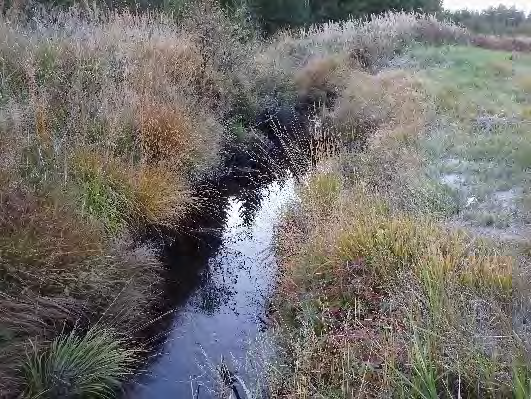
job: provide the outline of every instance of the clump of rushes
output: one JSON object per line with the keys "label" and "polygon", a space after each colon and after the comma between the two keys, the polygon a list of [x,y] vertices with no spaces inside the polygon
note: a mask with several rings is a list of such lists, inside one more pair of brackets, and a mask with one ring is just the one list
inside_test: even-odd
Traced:
{"label": "clump of rushes", "polygon": [[218,150],[220,145],[219,129],[223,129],[213,120],[204,114],[200,124],[192,115],[193,110],[176,107],[175,103],[170,105],[162,103],[145,101],[142,105],[138,115],[139,142],[144,156],[148,162],[170,165],[175,170],[181,172],[213,166],[209,163],[216,161],[217,153],[211,150]]}
{"label": "clump of rushes", "polygon": [[91,398],[95,399],[112,398],[121,387],[124,380],[132,373],[134,364],[137,359],[137,352],[126,347],[126,342],[118,337],[113,331],[99,327],[94,327],[85,334],[74,331],[67,335],[56,338],[46,349],[41,351],[34,347],[32,351],[27,354],[27,359],[24,365],[25,384],[24,397],[28,398]]}

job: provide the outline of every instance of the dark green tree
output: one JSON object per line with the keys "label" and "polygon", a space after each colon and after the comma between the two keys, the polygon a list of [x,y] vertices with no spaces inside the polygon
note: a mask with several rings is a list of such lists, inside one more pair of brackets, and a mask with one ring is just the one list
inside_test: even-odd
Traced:
{"label": "dark green tree", "polygon": [[512,7],[501,6],[490,8],[480,12],[475,12],[467,10],[463,10],[454,12],[445,12],[440,15],[444,18],[449,19],[466,27],[475,32],[491,34],[524,34],[531,35],[531,15],[527,16],[524,12]]}

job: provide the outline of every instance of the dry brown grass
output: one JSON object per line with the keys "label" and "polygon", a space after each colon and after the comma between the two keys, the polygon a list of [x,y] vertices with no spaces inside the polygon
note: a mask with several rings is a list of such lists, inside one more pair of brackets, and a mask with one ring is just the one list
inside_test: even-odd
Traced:
{"label": "dry brown grass", "polygon": [[515,76],[516,84],[517,87],[523,92],[528,95],[531,95],[531,77],[528,75],[520,74]]}
{"label": "dry brown grass", "polygon": [[299,70],[313,58],[324,59],[328,56],[358,61],[363,66],[374,70],[385,66],[387,62],[406,46],[416,41],[432,43],[457,42],[466,42],[468,37],[467,31],[453,24],[437,21],[434,17],[417,14],[405,13],[388,13],[373,18],[369,21],[361,20],[351,20],[335,23],[330,23],[313,26],[296,34],[290,32],[282,33],[270,43],[261,48],[256,56],[257,68],[261,75],[269,76],[281,81],[284,76]]}
{"label": "dry brown grass", "polygon": [[[74,177],[85,192],[83,204],[84,210],[91,206],[90,201],[95,199],[92,195],[113,195],[108,204],[102,203],[100,208],[97,212],[88,211],[105,223],[110,221],[104,218],[113,217],[123,220],[127,228],[134,229],[148,224],[157,225],[175,226],[183,217],[191,201],[191,192],[185,179],[179,172],[179,167],[169,167],[162,164],[136,166],[92,152],[80,151],[73,158],[74,172]],[[118,215],[106,215],[108,205]],[[101,189],[92,193],[90,190]]]}
{"label": "dry brown grass", "polygon": [[157,224],[171,223],[179,220],[185,215],[192,203],[191,191],[179,175],[161,166],[150,167],[148,166],[141,169],[134,174],[132,178],[132,182],[138,214],[145,215],[150,223]]}
{"label": "dry brown grass", "polygon": [[373,75],[360,71],[352,71],[346,88],[340,95],[332,112],[332,116],[338,129],[348,132],[354,132],[358,135],[369,134],[367,138],[375,146],[379,140],[388,140],[390,135],[397,139],[401,137],[414,137],[416,133],[421,131],[428,121],[430,108],[426,93],[422,88],[420,81],[416,80],[411,74],[404,71],[392,70]]}
{"label": "dry brown grass", "polygon": [[[471,233],[446,227],[444,219],[456,209],[456,198],[437,181],[431,180],[425,172],[426,160],[419,150],[420,141],[436,120],[434,100],[424,86],[424,81],[406,71],[387,71],[371,75],[353,68],[351,79],[340,94],[330,116],[338,130],[357,134],[355,139],[364,141],[362,153],[341,153],[339,157],[324,161],[301,189],[300,202],[288,214],[279,230],[278,250],[281,272],[277,298],[279,341],[284,355],[272,372],[276,397],[425,397],[510,397],[517,394],[518,377],[513,368],[516,362],[528,353],[528,335],[518,323],[519,332],[513,332],[513,310],[517,302],[520,315],[528,309],[526,288],[519,287],[524,264],[517,249],[476,237]],[[492,67],[498,77],[514,77],[513,65],[503,62]]]}
{"label": "dry brown grass", "polygon": [[[185,31],[173,23],[170,18],[127,14],[95,15],[87,19],[72,11],[38,19],[39,30],[23,25],[16,25],[3,18],[0,22],[0,30],[5,39],[0,47],[0,56],[3,68],[3,92],[10,100],[2,106],[1,122],[3,130],[26,137],[29,132],[43,145],[55,143],[55,152],[64,152],[67,148],[89,146],[112,156],[128,157],[147,139],[152,147],[156,138],[146,139],[148,125],[161,140],[172,134],[179,135],[166,144],[179,144],[172,152],[168,147],[163,155],[178,161],[181,157],[182,174],[203,173],[216,164],[224,131],[221,120],[235,102],[234,83],[235,78],[225,67],[228,61],[220,56],[224,49],[217,49],[218,53],[206,52],[199,27]],[[227,46],[233,45],[229,31],[224,36],[215,38],[219,40],[227,39]],[[161,125],[173,123],[171,127]]]}
{"label": "dry brown grass", "polygon": [[295,71],[294,81],[300,98],[310,98],[317,102],[320,101],[324,104],[329,96],[333,96],[344,90],[346,84],[353,69],[362,67],[356,59],[348,59],[343,56],[332,55],[330,56],[310,58],[306,64],[299,70]]}
{"label": "dry brown grass", "polygon": [[[178,27],[170,18],[163,15],[134,15],[126,12],[103,15],[97,10],[71,10],[50,15],[36,15],[33,22],[13,21],[7,16],[0,16],[0,31],[3,39],[0,45],[1,83],[0,132],[3,136],[1,153],[6,178],[45,191],[55,185],[79,198],[83,214],[86,210],[105,224],[111,219],[114,231],[120,225],[127,225],[131,218],[157,223],[177,222],[190,198],[186,193],[189,180],[210,172],[217,166],[224,139],[224,129],[221,120],[234,102],[232,76],[223,68],[228,61],[221,47],[215,52],[206,52],[202,32],[207,29],[220,34],[215,40],[227,40],[227,45],[233,45],[230,28],[218,11],[202,17],[203,26]],[[109,204],[101,203],[100,194],[105,194]],[[21,174],[20,165],[25,165]]]}
{"label": "dry brown grass", "polygon": [[191,110],[170,106],[156,102],[145,102],[138,111],[137,121],[140,144],[143,154],[150,163],[165,164],[177,172],[186,172],[194,167],[198,170],[205,170],[214,167],[221,147],[221,138],[216,129],[223,129],[216,121],[204,115],[201,124],[197,124]]}
{"label": "dry brown grass", "polygon": [[507,51],[520,52],[531,52],[531,40],[526,37],[507,37],[487,35],[473,35],[471,39],[472,44],[478,47],[493,50]]}
{"label": "dry brown grass", "polygon": [[[434,312],[433,300],[446,300],[451,289],[462,289],[469,297],[492,293],[497,305],[506,299],[510,261],[457,233],[448,237],[430,221],[415,222],[409,212],[395,213],[405,203],[418,201],[404,170],[418,166],[419,159],[402,145],[413,142],[431,116],[418,80],[403,72],[364,73],[381,70],[391,57],[415,41],[438,43],[468,40],[468,32],[430,17],[403,13],[382,15],[369,21],[350,21],[313,27],[297,34],[285,32],[267,43],[242,44],[238,31],[209,0],[200,3],[179,26],[165,15],[102,12],[89,8],[36,16],[29,24],[17,16],[0,16],[0,163],[0,344],[0,387],[6,391],[18,382],[15,372],[29,338],[41,344],[75,323],[88,325],[99,319],[122,330],[142,321],[157,278],[156,263],[149,250],[137,248],[125,237],[147,224],[175,227],[191,202],[189,183],[215,169],[227,137],[222,121],[235,110],[253,112],[272,95],[283,98],[339,96],[337,103],[326,116],[337,129],[352,133],[371,150],[360,156],[365,163],[353,173],[364,184],[350,188],[334,171],[312,182],[307,201],[314,216],[302,227],[311,239],[303,243],[295,233],[294,259],[305,267],[285,266],[293,286],[281,293],[298,301],[306,288],[322,283],[329,297],[317,298],[321,329],[308,329],[310,342],[302,342],[300,355],[309,354],[307,367],[295,382],[302,395],[310,393],[316,377],[333,381],[354,357],[373,364],[371,354],[379,348],[389,371],[394,360],[407,363],[409,346],[404,343],[407,327],[398,321],[411,310],[417,326],[427,329],[425,312]],[[383,334],[369,323],[359,332],[360,314],[377,315],[376,307],[387,305],[390,298],[405,308],[385,319],[398,329],[396,334]],[[340,392],[353,392],[352,380],[378,387],[394,384],[391,374],[378,374],[363,367],[362,378],[342,379]],[[354,310],[345,317],[326,301],[343,299],[344,293],[356,292]],[[444,303],[454,316],[461,309],[470,317],[470,303],[459,298]],[[444,319],[442,331],[471,340],[469,332],[456,331],[455,321]],[[488,308],[486,326],[498,334],[498,313]],[[357,260],[373,252],[379,253],[371,270]],[[454,358],[436,357],[438,368],[451,367]],[[448,286],[438,299],[432,282],[442,282]],[[500,377],[492,380],[506,385],[506,365],[502,360]],[[316,364],[324,350],[339,357]],[[397,195],[395,203],[378,197],[388,188],[386,195]],[[422,293],[420,297],[407,290],[406,280]],[[392,273],[384,291],[378,281]],[[331,220],[341,219],[341,228],[335,231]],[[369,284],[358,292],[351,287],[359,287],[366,277]],[[448,347],[443,339],[433,351]],[[334,288],[324,277],[339,282]],[[469,375],[477,370],[471,360]],[[377,336],[366,341],[364,333]],[[477,344],[481,350],[491,342]]]}
{"label": "dry brown grass", "polygon": [[502,78],[508,78],[513,76],[514,74],[513,66],[510,60],[509,59],[505,61],[498,61],[489,63],[487,67],[491,70],[492,70],[495,75]]}

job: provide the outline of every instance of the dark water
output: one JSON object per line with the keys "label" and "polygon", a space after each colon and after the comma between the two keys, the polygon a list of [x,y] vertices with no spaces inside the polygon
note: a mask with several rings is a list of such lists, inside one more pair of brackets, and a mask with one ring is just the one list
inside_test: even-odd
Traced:
{"label": "dark water", "polygon": [[249,172],[203,190],[210,194],[191,221],[186,231],[171,248],[167,257],[169,262],[166,295],[174,312],[165,318],[161,333],[164,337],[155,357],[144,374],[136,380],[127,397],[137,399],[215,397],[219,389],[219,374],[216,370],[222,361],[250,387],[255,387],[257,361],[249,352],[262,338],[268,301],[273,287],[276,267],[271,245],[274,232],[282,208],[294,198],[294,180],[287,174]]}

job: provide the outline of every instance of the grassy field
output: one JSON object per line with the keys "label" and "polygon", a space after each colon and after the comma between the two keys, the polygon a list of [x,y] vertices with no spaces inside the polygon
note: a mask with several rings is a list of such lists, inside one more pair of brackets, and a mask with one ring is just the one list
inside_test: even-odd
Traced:
{"label": "grassy field", "polygon": [[503,234],[504,229],[509,236],[525,235],[530,222],[528,200],[531,187],[529,171],[531,167],[530,102],[529,78],[531,70],[530,57],[524,54],[512,56],[508,53],[457,47],[449,47],[440,52],[433,49],[421,49],[413,52],[412,57],[422,66],[427,86],[434,97],[436,106],[441,117],[440,123],[422,144],[429,155],[429,165],[435,177],[439,174],[441,179],[447,181],[459,194],[463,204],[467,198],[476,198],[478,202],[466,208],[461,216],[463,220],[474,226],[493,227],[492,234]]}
{"label": "grassy field", "polygon": [[529,215],[531,156],[529,76],[531,56],[464,46],[413,46],[372,77],[356,71],[357,91],[342,93],[332,114],[339,130],[345,123],[339,116],[346,101],[354,105],[352,118],[359,124],[368,115],[372,124],[364,152],[353,153],[345,151],[321,164],[300,190],[300,201],[287,214],[279,232],[278,253],[282,264],[281,283],[277,295],[279,340],[285,350],[283,359],[272,374],[278,397],[328,398],[395,397],[437,398],[442,397],[529,397],[529,334],[526,317],[529,307],[530,220]]}

